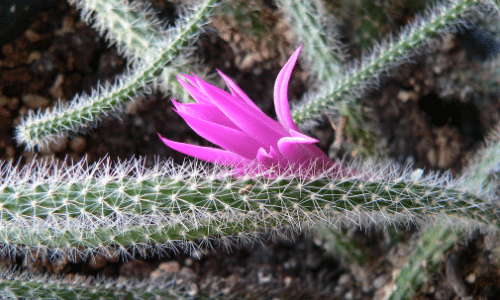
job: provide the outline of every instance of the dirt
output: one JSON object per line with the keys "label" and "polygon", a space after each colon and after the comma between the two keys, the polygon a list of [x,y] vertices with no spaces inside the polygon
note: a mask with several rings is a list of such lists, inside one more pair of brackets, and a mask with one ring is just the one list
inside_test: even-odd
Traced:
{"label": "dirt", "polygon": [[[171,108],[169,97],[156,92],[128,106],[122,117],[106,119],[89,133],[72,136],[42,151],[28,152],[14,140],[15,128],[30,110],[47,110],[58,100],[69,101],[78,93],[89,93],[100,82],[112,82],[116,76],[125,70],[127,62],[92,29],[80,20],[78,12],[64,1],[53,0],[49,7],[26,18],[22,32],[2,45],[0,56],[0,159],[24,163],[47,157],[78,160],[85,156],[92,162],[106,156],[114,158],[146,157],[146,165],[152,165],[155,157],[162,159],[172,158],[179,163],[185,159],[184,155],[165,147],[157,137],[157,133],[176,141],[210,145],[195,134]],[[331,248],[327,240],[311,232],[294,235],[292,240],[264,238],[262,243],[241,245],[228,251],[221,247],[189,254],[168,252],[163,256],[138,257],[134,260],[126,261],[102,257],[76,262],[62,258],[51,260],[41,257],[29,258],[23,255],[12,258],[0,258],[1,266],[19,265],[26,271],[58,274],[142,279],[175,276],[194,294],[255,299],[382,299],[383,289],[391,280],[394,270],[401,268],[388,256],[402,249],[413,238],[417,228],[399,228],[396,235],[402,239],[395,246],[385,232],[350,229],[347,236],[364,250],[366,261],[362,264],[348,263]],[[395,69],[383,80],[380,88],[367,94],[363,100],[375,118],[378,145],[385,155],[401,163],[412,163],[417,167],[429,170],[451,170],[457,175],[480,145],[489,129],[500,120],[499,96],[481,88],[481,83],[469,79],[481,71],[482,61],[471,56],[453,33],[443,37],[429,55],[421,55]],[[217,16],[211,24],[218,30],[208,30],[198,39],[195,55],[212,71],[218,68],[231,77],[268,115],[275,116],[272,105],[272,90],[275,77],[293,49],[294,42],[275,5],[258,1],[268,26],[260,38],[251,37],[253,33],[243,30],[229,18]],[[452,253],[468,294],[478,299],[497,299],[500,295],[500,279],[494,253],[498,248],[496,239],[476,234],[466,243],[460,242],[445,256],[438,272],[432,275],[414,299],[458,299],[456,287],[446,280],[445,267]],[[290,97],[293,102],[306,92],[309,78],[307,71],[298,63],[290,85]],[[326,153],[334,138],[334,130],[326,122],[311,133],[321,139],[320,146]],[[170,24],[179,16],[174,4],[162,1],[153,1],[165,22]]]}

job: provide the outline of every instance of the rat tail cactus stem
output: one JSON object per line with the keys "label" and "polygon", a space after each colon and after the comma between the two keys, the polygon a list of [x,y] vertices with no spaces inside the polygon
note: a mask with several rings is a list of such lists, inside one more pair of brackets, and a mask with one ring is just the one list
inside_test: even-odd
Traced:
{"label": "rat tail cactus stem", "polygon": [[492,205],[488,195],[475,195],[463,190],[459,182],[434,175],[420,178],[413,173],[394,171],[392,167],[380,169],[371,167],[369,172],[346,176],[344,170],[354,168],[336,163],[331,169],[314,173],[309,166],[305,171],[306,177],[300,177],[300,168],[292,166],[275,178],[265,176],[271,171],[240,178],[234,177],[230,168],[208,168],[195,164],[176,167],[170,162],[163,163],[150,170],[144,168],[141,161],[132,160],[112,165],[107,160],[85,168],[85,160],[69,169],[62,165],[47,163],[35,163],[20,169],[8,164],[2,166],[3,177],[0,182],[0,236],[4,244],[3,251],[24,251],[25,247],[35,247],[42,251],[51,251],[62,254],[80,252],[83,256],[96,251],[104,253],[114,249],[123,256],[127,256],[131,248],[158,251],[167,248],[179,248],[187,251],[197,247],[195,241],[215,241],[226,242],[239,236],[251,237],[256,232],[263,230],[277,231],[287,226],[296,232],[319,223],[330,226],[371,226],[384,227],[389,225],[414,223],[422,225],[439,223],[454,224],[455,229],[472,230],[479,227],[485,230],[498,230],[498,212]]}
{"label": "rat tail cactus stem", "polygon": [[[19,143],[24,143],[28,149],[44,147],[51,141],[56,140],[69,134],[84,131],[95,125],[105,116],[112,114],[118,114],[122,111],[124,104],[130,101],[153,82],[165,70],[176,71],[180,69],[166,67],[170,65],[177,66],[182,65],[182,51],[192,44],[195,36],[200,32],[200,27],[205,22],[217,0],[204,0],[195,8],[191,14],[181,19],[175,28],[169,31],[169,35],[163,38],[162,47],[155,47],[147,51],[147,55],[141,58],[141,63],[136,65],[124,75],[120,76],[113,85],[101,86],[90,95],[78,95],[67,106],[61,102],[49,111],[43,113],[39,112],[35,114],[31,112],[17,128],[16,138]],[[174,77],[163,74],[164,78]],[[133,40],[128,43],[136,44]]]}
{"label": "rat tail cactus stem", "polygon": [[[390,68],[408,61],[409,57],[414,54],[433,38],[442,33],[452,31],[459,25],[463,23],[468,14],[477,9],[478,1],[474,0],[456,0],[452,1],[442,1],[437,4],[425,15],[404,28],[397,39],[391,37],[385,42],[375,47],[371,54],[363,56],[359,62],[348,69],[343,75],[325,82],[319,92],[309,95],[292,109],[292,117],[295,122],[307,128],[316,124],[323,114],[327,113],[349,117],[349,123],[347,129],[348,134],[358,141],[364,141],[360,149],[366,154],[374,153],[373,134],[368,123],[369,119],[366,115],[359,100],[360,96],[369,88],[378,84],[381,74],[387,72]],[[325,57],[315,55],[312,59],[320,61]],[[319,64],[330,64],[330,61],[323,61]]]}

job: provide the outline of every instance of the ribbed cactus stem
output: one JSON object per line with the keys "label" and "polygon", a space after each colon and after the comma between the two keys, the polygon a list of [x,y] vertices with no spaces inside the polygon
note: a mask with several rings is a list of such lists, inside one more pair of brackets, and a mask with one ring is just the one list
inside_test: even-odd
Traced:
{"label": "ribbed cactus stem", "polygon": [[435,273],[438,268],[443,262],[443,256],[457,241],[459,235],[448,226],[435,226],[424,231],[417,246],[408,258],[407,264],[400,270],[396,277],[392,287],[392,292],[386,299],[391,300],[410,299],[429,278],[428,276]]}
{"label": "ribbed cactus stem", "polygon": [[500,0],[487,0],[487,3],[488,1],[490,5],[492,5],[494,9],[496,9],[497,12],[500,13]]}
{"label": "ribbed cactus stem", "polygon": [[274,179],[258,175],[246,178],[236,178],[226,170],[213,170],[190,166],[176,167],[169,162],[158,167],[153,171],[140,168],[138,161],[112,166],[108,164],[97,164],[84,171],[79,166],[67,171],[62,167],[50,167],[34,164],[21,171],[4,166],[4,178],[0,183],[0,239],[14,251],[27,246],[72,253],[77,249],[105,250],[110,247],[122,250],[124,255],[130,247],[161,249],[171,247],[190,248],[194,241],[209,242],[213,239],[247,238],[258,230],[274,230],[286,227],[296,231],[319,222],[332,226],[354,225],[359,226],[384,226],[393,224],[449,222],[470,230],[474,228],[497,229],[498,212],[486,197],[463,192],[459,186],[441,183],[435,178],[416,179],[409,174],[366,173],[345,177],[342,172],[323,173],[313,178],[301,178],[289,173]]}
{"label": "ribbed cactus stem", "polygon": [[156,17],[151,8],[143,3],[118,0],[69,0],[68,2],[74,5],[81,10],[82,19],[88,24],[92,24],[99,32],[101,36],[105,36],[111,42],[116,44],[120,52],[124,52],[127,57],[133,59],[141,59],[144,57],[156,56],[159,52],[151,53],[158,50],[155,48],[157,42],[165,38],[164,34],[165,32],[160,22]]}
{"label": "ribbed cactus stem", "polygon": [[423,18],[415,24],[407,27],[400,35],[399,40],[386,46],[382,46],[368,57],[362,59],[361,65],[351,70],[337,81],[325,87],[318,95],[293,109],[292,114],[293,120],[297,123],[302,124],[316,119],[326,111],[337,110],[343,115],[352,115],[349,110],[354,109],[359,109],[357,101],[359,93],[375,82],[379,75],[390,67],[403,61],[431,38],[444,31],[453,29],[456,23],[475,7],[477,0],[456,0],[454,1],[444,1],[445,4],[436,5],[434,9],[427,18]]}
{"label": "ribbed cactus stem", "polygon": [[475,155],[467,169],[466,173],[469,179],[468,186],[473,189],[485,188],[486,189],[494,189],[498,187],[498,183],[497,180],[492,180],[494,173],[500,171],[500,124],[497,124],[496,128],[492,130],[489,136],[486,140],[486,145],[481,149]]}
{"label": "ribbed cactus stem", "polygon": [[17,127],[16,138],[19,143],[25,143],[28,148],[42,147],[52,140],[56,140],[63,136],[67,136],[70,132],[78,132],[96,124],[102,118],[111,113],[117,113],[125,103],[131,100],[139,92],[145,89],[156,77],[162,73],[165,66],[172,63],[176,66],[179,52],[182,48],[187,46],[194,35],[200,30],[200,26],[204,23],[217,0],[204,0],[193,13],[185,18],[165,41],[168,47],[162,48],[163,52],[159,54],[153,59],[140,64],[137,68],[127,74],[120,77],[115,85],[111,86],[101,87],[89,97],[82,95],[78,96],[68,105],[61,104],[46,113],[29,114],[22,124]]}
{"label": "ribbed cactus stem", "polygon": [[[171,43],[171,37],[175,29],[166,29],[152,8],[144,2],[132,2],[120,0],[68,0],[81,10],[82,19],[88,24],[90,24],[112,43],[116,44],[118,50],[126,56],[130,64],[135,66],[145,61],[153,61],[162,53],[170,51]],[[190,101],[190,96],[178,82],[175,76],[179,74],[195,72],[199,76],[204,73],[201,66],[190,61],[191,49],[183,49],[182,53],[175,61],[164,67],[161,76],[161,87],[165,93],[172,93],[178,102],[186,102]]]}
{"label": "ribbed cactus stem", "polygon": [[0,274],[0,299],[63,299],[67,300],[82,299],[159,299],[191,299],[188,293],[182,292],[180,288],[174,286],[174,282],[163,281],[155,282],[134,282],[126,280],[98,279],[88,279],[77,277],[71,280],[58,276],[44,276],[35,274],[23,273],[11,270],[7,271],[3,270]]}
{"label": "ribbed cactus stem", "polygon": [[321,84],[335,80],[342,72],[342,66],[345,61],[345,49],[340,43],[338,38],[339,34],[334,29],[332,24],[327,24],[327,21],[332,19],[332,16],[327,16],[322,6],[320,1],[298,0],[280,0],[279,3],[283,10],[287,18],[287,22],[297,36],[298,40],[303,43],[302,53],[307,61],[306,67],[310,69]]}

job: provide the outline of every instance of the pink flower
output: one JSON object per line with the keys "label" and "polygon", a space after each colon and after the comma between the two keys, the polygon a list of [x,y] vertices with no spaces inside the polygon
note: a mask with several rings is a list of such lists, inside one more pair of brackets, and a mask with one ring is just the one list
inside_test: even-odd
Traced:
{"label": "pink flower", "polygon": [[249,165],[256,160],[260,166],[282,170],[287,170],[289,165],[309,171],[313,168],[325,170],[334,164],[320,149],[313,144],[319,141],[301,133],[291,117],[287,94],[289,80],[302,46],[300,46],[292,55],[277,76],[274,88],[274,104],[279,122],[272,119],[261,111],[245,93],[229,78],[218,70],[219,75],[223,78],[231,93],[229,93],[205,82],[196,76],[184,75],[185,81],[178,77],[180,83],[196,101],[196,103],[182,104],[172,99],[176,111],[198,135],[224,149],[192,145],[173,141],[160,136],[161,140],[168,146],[180,152],[208,162],[217,163],[233,167],[239,169]]}

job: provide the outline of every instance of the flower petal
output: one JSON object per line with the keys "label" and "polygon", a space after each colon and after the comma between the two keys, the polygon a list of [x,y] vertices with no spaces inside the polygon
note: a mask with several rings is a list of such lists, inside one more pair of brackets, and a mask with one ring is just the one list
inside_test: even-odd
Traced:
{"label": "flower petal", "polygon": [[176,111],[196,133],[205,139],[219,146],[224,149],[228,150],[249,159],[254,159],[259,148],[264,146],[247,133],[215,123],[194,117],[181,111]]}
{"label": "flower petal", "polygon": [[[198,104],[199,103],[211,104],[211,102],[209,98],[195,86],[192,83],[190,79],[190,83],[188,83],[183,80],[178,76],[176,76],[178,81],[182,86]],[[183,74],[183,76],[187,79],[191,78],[193,77]]]}
{"label": "flower petal", "polygon": [[217,123],[224,126],[238,130],[240,129],[228,118],[214,105],[201,103],[179,103],[173,99],[172,100],[173,103],[178,112],[179,111],[188,114],[194,117],[202,119],[210,122]]}
{"label": "flower petal", "polygon": [[236,96],[240,98],[247,104],[255,109],[259,111],[261,111],[259,107],[239,88],[239,86],[226,75],[219,70],[217,68],[217,71],[221,77],[222,77],[230,91],[232,95]]}
{"label": "flower petal", "polygon": [[259,110],[257,111],[241,104],[239,101],[234,101],[234,96],[199,79],[198,82],[199,87],[209,96],[212,101],[227,117],[243,131],[258,140],[265,145],[275,145],[280,138],[289,134],[276,122]]}
{"label": "flower petal", "polygon": [[[322,160],[331,162],[330,158],[313,143],[304,143],[306,144],[302,144],[302,147],[306,149],[307,152],[311,154],[313,160],[317,160],[320,159]],[[294,137],[305,137],[312,138],[298,131],[292,130],[290,130],[290,135]],[[316,140],[316,142],[315,143],[320,141]]]}
{"label": "flower petal", "polygon": [[[314,161],[317,157],[314,153],[310,151],[310,147],[304,147],[308,144],[312,144],[318,142],[318,140],[298,132],[291,130],[291,135],[293,136],[281,138],[278,142],[278,149],[282,155],[286,157],[290,163],[294,163],[303,164],[309,161]],[[318,149],[318,151],[322,151]]]}
{"label": "flower petal", "polygon": [[278,119],[282,125],[287,129],[292,129],[299,132],[298,128],[291,117],[287,94],[288,92],[288,85],[290,78],[292,72],[298,57],[302,48],[302,44],[292,55],[287,62],[283,67],[279,73],[276,79],[274,89],[274,103],[276,112]]}
{"label": "flower petal", "polygon": [[291,163],[297,163],[305,167],[307,167],[313,164],[317,170],[324,170],[333,166],[334,164],[327,155],[320,150],[314,143],[319,142],[317,140],[294,130],[290,130],[291,137],[284,138],[278,142],[278,149],[284,156],[288,158]]}
{"label": "flower petal", "polygon": [[177,142],[167,139],[158,134],[161,140],[169,147],[175,150],[190,156],[206,161],[213,163],[217,163],[225,165],[233,166],[237,166],[243,164],[248,164],[250,161],[235,153],[225,150],[209,147],[200,146]]}

